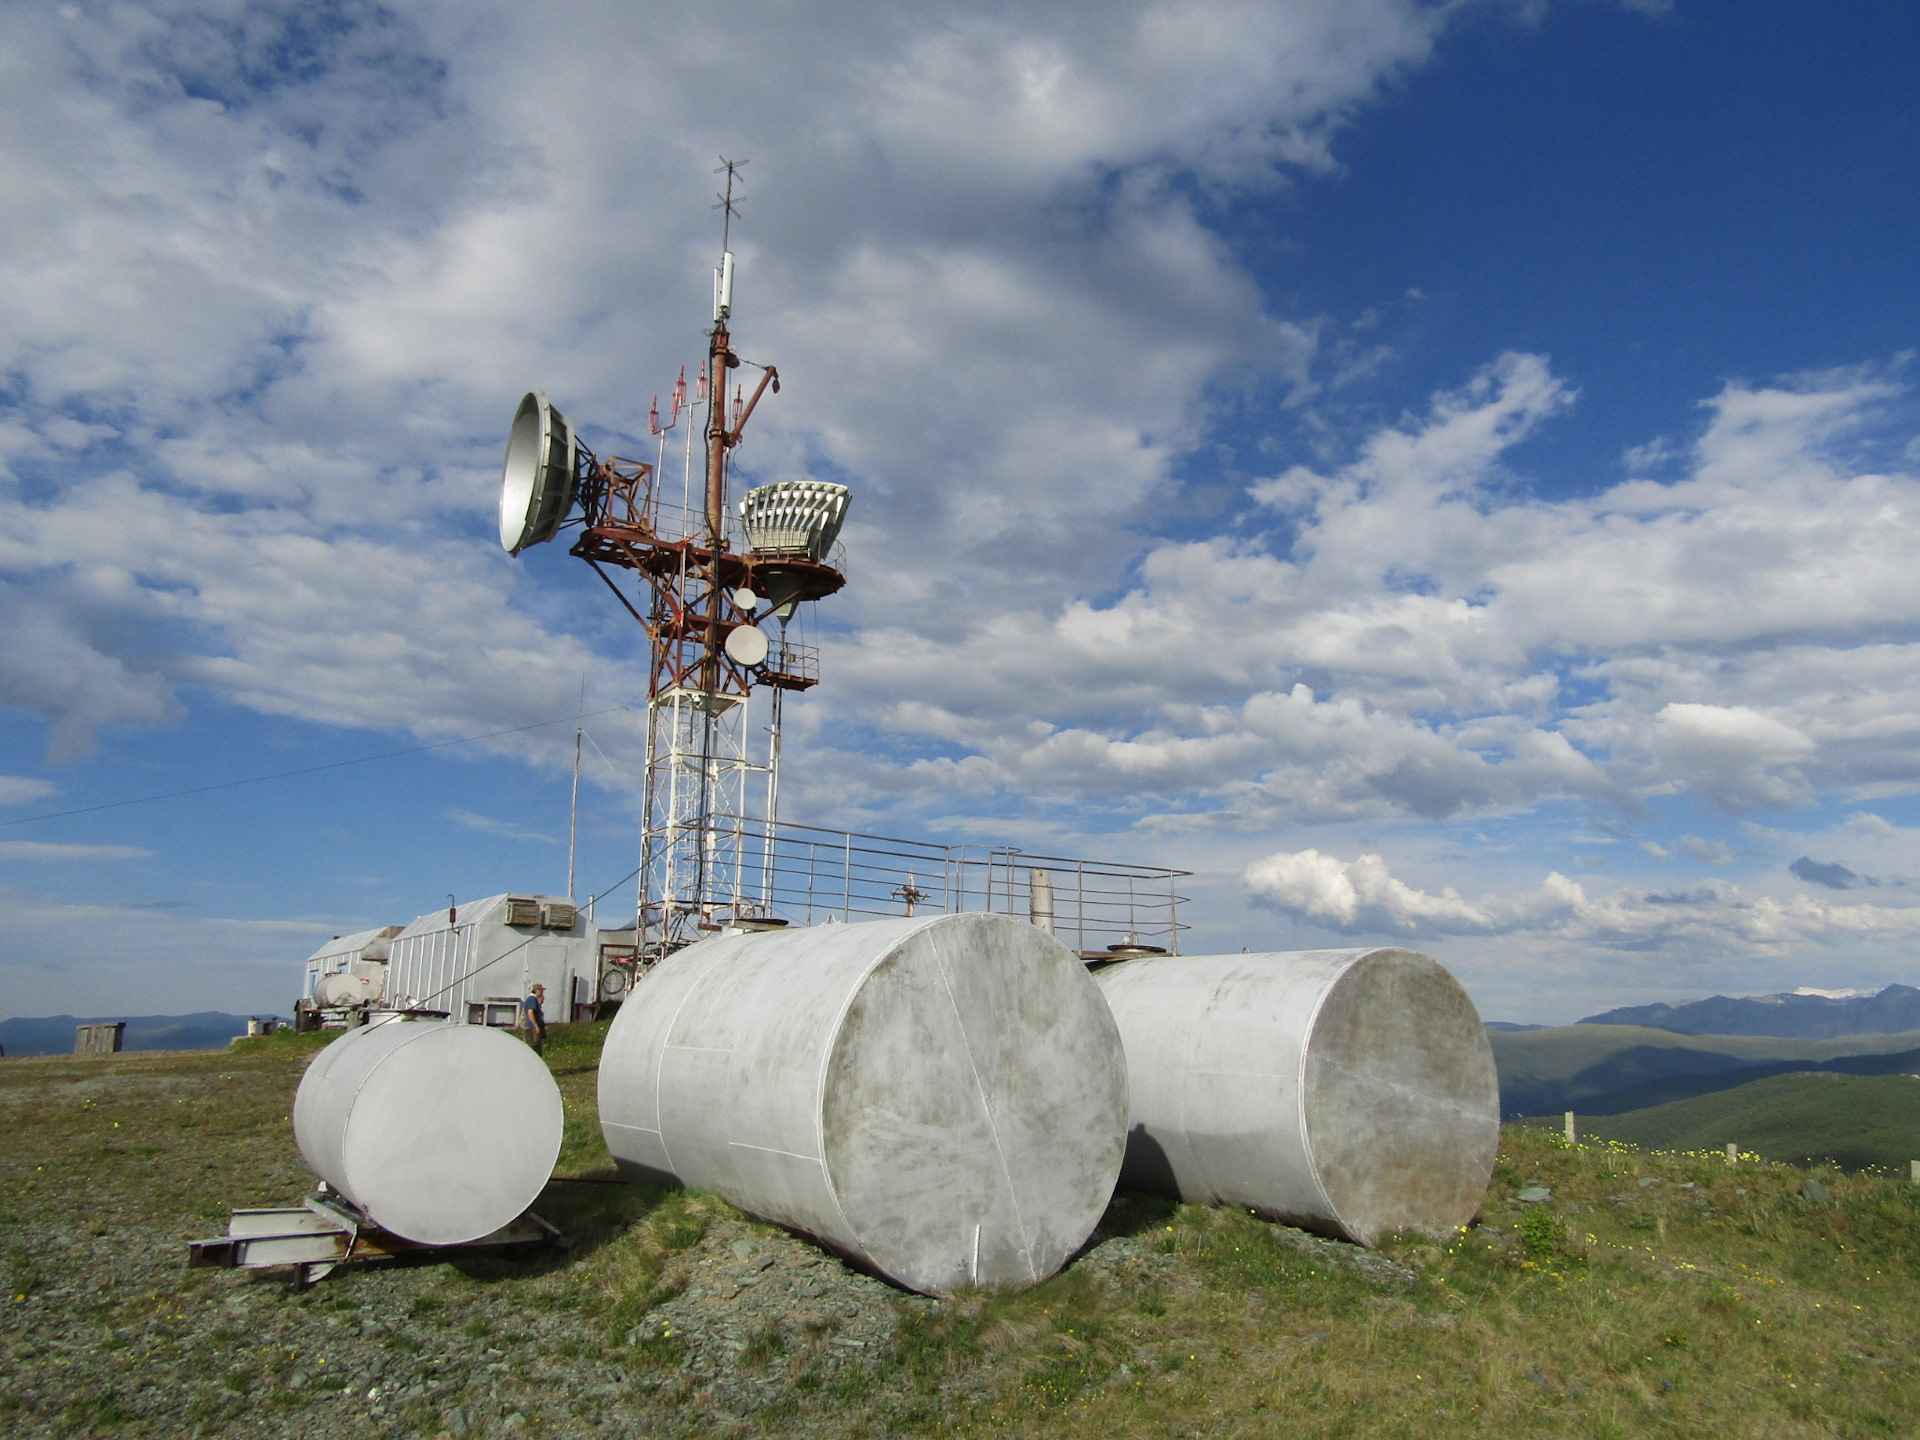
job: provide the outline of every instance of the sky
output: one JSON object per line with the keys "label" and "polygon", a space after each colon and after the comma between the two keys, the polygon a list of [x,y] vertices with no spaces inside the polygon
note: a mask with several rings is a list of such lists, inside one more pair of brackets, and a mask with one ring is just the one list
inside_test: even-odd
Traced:
{"label": "sky", "polygon": [[1446,962],[1489,1018],[1559,1024],[1616,1004],[1911,981],[1920,920],[1920,406],[1916,402],[1920,11],[1888,0],[1829,7],[1783,0],[1160,0],[678,9],[643,3],[0,3],[0,896],[0,1015],[287,1011],[304,957],[329,937],[503,890],[564,890],[575,711],[586,709],[578,895],[612,886],[634,867],[644,671],[637,628],[561,545],[506,557],[493,534],[501,447],[520,394],[544,388],[598,453],[653,458],[646,413],[705,348],[718,156],[744,158],[735,348],[783,376],[738,455],[742,484],[809,476],[849,485],[848,586],[814,616],[825,681],[788,708],[783,818],[917,839],[996,844],[1189,869],[1188,952],[1408,943]]}

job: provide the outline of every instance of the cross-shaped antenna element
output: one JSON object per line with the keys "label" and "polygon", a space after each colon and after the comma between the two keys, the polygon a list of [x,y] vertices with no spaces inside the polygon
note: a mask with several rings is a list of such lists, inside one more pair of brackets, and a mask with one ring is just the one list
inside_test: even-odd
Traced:
{"label": "cross-shaped antenna element", "polygon": [[717,194],[715,203],[710,208],[723,210],[723,252],[730,249],[730,222],[738,213],[738,206],[744,199],[744,195],[736,197],[734,192],[737,173],[750,161],[746,160],[735,161],[721,155],[722,164],[713,173],[726,175],[725,192]]}

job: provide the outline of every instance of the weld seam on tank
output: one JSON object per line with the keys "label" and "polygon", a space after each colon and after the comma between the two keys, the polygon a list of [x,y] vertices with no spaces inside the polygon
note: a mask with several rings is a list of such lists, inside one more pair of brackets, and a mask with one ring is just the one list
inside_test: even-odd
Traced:
{"label": "weld seam on tank", "polygon": [[655,1132],[670,1173],[679,1174],[679,1168],[673,1159],[671,1148],[667,1141],[666,1126],[661,1117],[662,1080],[668,1055],[674,1047],[664,1042],[664,1038],[672,1035],[686,1006],[691,1000],[694,992],[688,988],[682,993],[672,1016],[662,1031],[663,1042],[655,1059],[650,1093],[652,1098]]}
{"label": "weld seam on tank", "polygon": [[818,1164],[818,1157],[810,1156],[777,1147],[756,1145],[738,1140],[729,1140],[730,1148],[781,1155],[810,1164]]}
{"label": "weld seam on tank", "polygon": [[1309,1164],[1309,1173],[1323,1210],[1329,1216],[1338,1218],[1339,1208],[1327,1189],[1320,1161],[1319,1148],[1310,1125],[1308,1102],[1308,1073],[1312,1039],[1317,1030],[1328,999],[1340,979],[1337,973],[1322,986],[1315,998],[1310,1016],[1302,1030],[1302,1041],[1296,1069],[1295,1083],[1299,1127]]}
{"label": "weld seam on tank", "polygon": [[[813,1132],[823,1184],[841,1235],[856,1236],[859,1230],[845,1210],[842,1187],[834,1173],[826,1135],[826,1115],[831,1071],[837,1046],[823,1045],[821,1051],[814,1092],[816,1101],[811,1113]],[[884,953],[873,961],[863,973],[860,982],[850,987],[834,1014],[830,1032],[836,1036],[842,1033],[863,985],[884,959]],[[876,1271],[880,1269],[875,1257],[856,1241],[853,1246],[858,1260]],[[841,1247],[822,1241],[835,1250]]]}
{"label": "weld seam on tank", "polygon": [[[1037,1265],[1032,1252],[1032,1238],[1020,1206],[998,1121],[979,1070],[979,1064],[953,992],[949,964],[936,939],[933,946],[944,993],[961,1039],[961,1047],[967,1058],[977,1097],[994,1143],[995,1156],[1013,1208],[1021,1245],[1031,1283],[1038,1283]],[[972,1268],[977,1273],[978,1226],[975,1226],[974,1257]]]}

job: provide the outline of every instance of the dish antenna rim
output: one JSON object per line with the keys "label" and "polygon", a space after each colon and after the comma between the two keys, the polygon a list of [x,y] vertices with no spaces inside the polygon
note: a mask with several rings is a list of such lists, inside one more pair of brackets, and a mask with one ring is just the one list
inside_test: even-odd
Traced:
{"label": "dish antenna rim", "polygon": [[573,503],[579,443],[570,421],[552,404],[543,390],[526,393],[515,413],[503,462],[499,508],[501,545],[511,556],[554,537]]}

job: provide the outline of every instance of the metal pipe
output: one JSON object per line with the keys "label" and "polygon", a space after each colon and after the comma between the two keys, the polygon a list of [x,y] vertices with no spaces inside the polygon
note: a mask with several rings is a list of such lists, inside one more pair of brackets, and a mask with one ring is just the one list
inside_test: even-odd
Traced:
{"label": "metal pipe", "polygon": [[1032,869],[1029,878],[1029,917],[1031,923],[1049,935],[1055,934],[1053,890],[1050,873],[1043,869]]}

